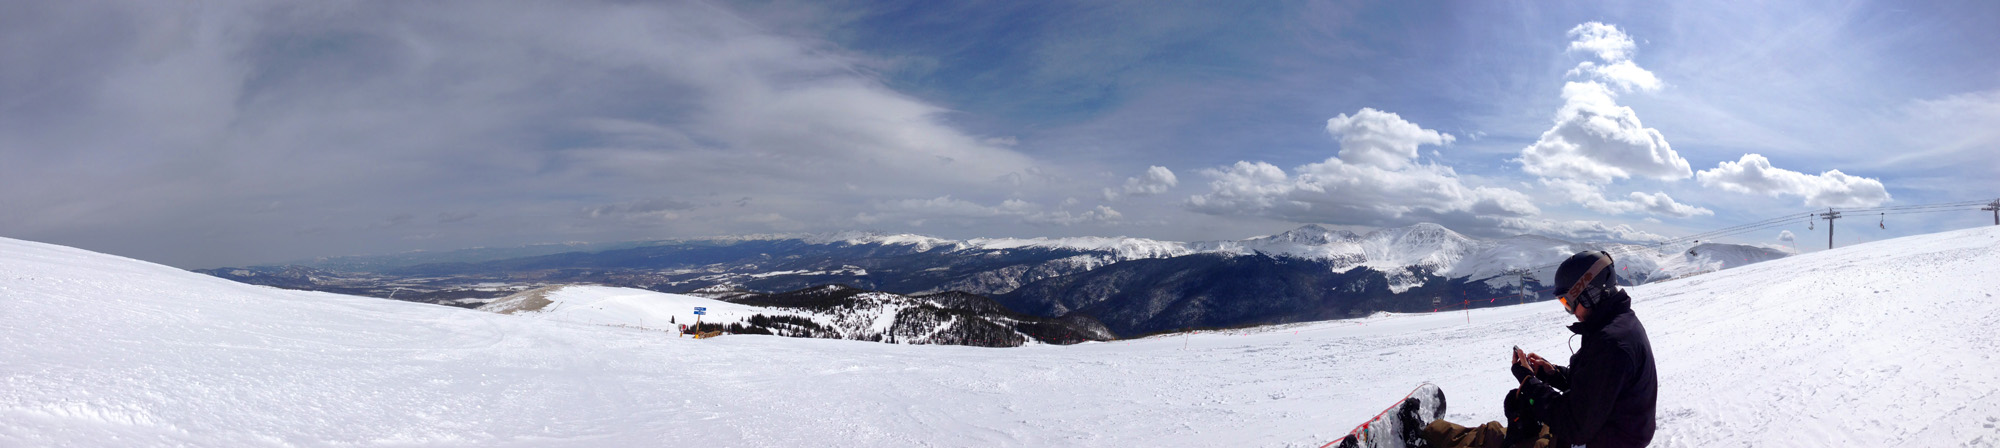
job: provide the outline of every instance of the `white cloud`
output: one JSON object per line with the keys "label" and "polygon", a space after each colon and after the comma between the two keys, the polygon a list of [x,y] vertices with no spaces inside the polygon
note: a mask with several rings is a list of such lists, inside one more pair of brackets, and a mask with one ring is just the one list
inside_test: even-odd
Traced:
{"label": "white cloud", "polygon": [[1569,30],[1568,35],[1573,39],[1566,50],[1587,52],[1607,61],[1629,60],[1636,48],[1636,43],[1625,33],[1615,26],[1593,21],[1578,25]]}
{"label": "white cloud", "polygon": [[1566,82],[1561,94],[1565,104],[1556,112],[1554,127],[1543,133],[1538,141],[1522,150],[1518,160],[1526,172],[1545,178],[1571,179],[1598,184],[1634,177],[1668,180],[1686,179],[1692,175],[1690,164],[1676,152],[1658,130],[1645,127],[1633,109],[1617,104],[1615,87],[1625,90],[1657,90],[1663,85],[1658,77],[1629,60],[1637,48],[1631,38],[1614,26],[1590,21],[1571,29],[1569,51],[1591,53],[1604,62],[1584,61],[1570,71],[1568,76],[1582,76],[1587,80]]}
{"label": "white cloud", "polygon": [[1581,204],[1592,210],[1604,213],[1620,214],[1642,212],[1679,218],[1713,215],[1713,211],[1705,208],[1679,203],[1663,192],[1650,193],[1630,192],[1625,200],[1612,200],[1606,198],[1602,186],[1565,179],[1543,179],[1542,183],[1574,202]]}
{"label": "white cloud", "polygon": [[1635,90],[1646,91],[1657,91],[1665,85],[1655,74],[1638,66],[1632,61],[1624,60],[1605,64],[1599,64],[1589,61],[1583,62],[1568,72],[1568,76],[1580,76],[1597,79],[1614,85],[1627,92]]}
{"label": "white cloud", "polygon": [[1596,22],[1589,22],[1572,28],[1568,34],[1573,40],[1568,47],[1567,51],[1591,53],[1604,62],[1584,61],[1568,72],[1567,76],[1579,76],[1612,84],[1628,92],[1633,90],[1654,91],[1664,86],[1660,79],[1648,70],[1640,67],[1630,59],[1636,54],[1636,44],[1629,36],[1615,26]]}
{"label": "white cloud", "polygon": [[1298,167],[1296,178],[1267,163],[1240,161],[1231,166],[1201,172],[1212,179],[1210,193],[1189,197],[1186,206],[1196,211],[1218,215],[1248,214],[1298,222],[1346,223],[1375,225],[1386,222],[1434,219],[1438,214],[1471,213],[1506,216],[1529,216],[1540,212],[1525,195],[1509,189],[1465,186],[1451,168],[1437,165],[1419,165],[1403,170],[1387,170],[1373,166],[1347,164],[1336,157],[1323,162]]}
{"label": "white cloud", "polygon": [[1402,118],[1397,114],[1364,107],[1353,115],[1342,114],[1328,120],[1326,127],[1328,133],[1338,138],[1341,149],[1338,153],[1339,158],[1350,164],[1371,165],[1386,168],[1399,168],[1407,165],[1418,156],[1419,145],[1448,145],[1456,139],[1451,135],[1423,128]]}
{"label": "white cloud", "polygon": [[1692,174],[1689,163],[1673,150],[1659,130],[1645,127],[1631,108],[1618,105],[1610,88],[1595,82],[1568,82],[1563,89],[1564,106],[1557,112],[1554,127],[1544,132],[1537,142],[1523,149],[1518,160],[1528,173],[1547,178],[1566,178],[1602,184],[1616,179],[1643,177],[1667,180],[1686,179]]}
{"label": "white cloud", "polygon": [[1849,175],[1837,170],[1829,170],[1815,176],[1789,170],[1773,167],[1768,159],[1759,154],[1745,154],[1737,162],[1723,161],[1716,168],[1702,171],[1695,176],[1702,185],[1738,193],[1759,193],[1769,196],[1797,196],[1803,198],[1804,205],[1812,207],[1869,207],[1879,205],[1893,199],[1879,180]]}
{"label": "white cloud", "polygon": [[1683,218],[1697,216],[1706,216],[1715,214],[1710,210],[1705,208],[1679,203],[1663,192],[1657,192],[1649,194],[1640,192],[1629,192],[1629,201],[1610,201],[1617,204],[1635,204],[1635,210],[1641,210],[1656,214]]}
{"label": "white cloud", "polygon": [[1278,201],[1296,189],[1285,172],[1276,166],[1263,162],[1238,161],[1234,165],[1220,169],[1205,169],[1200,173],[1211,178],[1211,193],[1189,197],[1188,204],[1197,210],[1220,215],[1224,215],[1239,211],[1258,211],[1275,208]]}
{"label": "white cloud", "polygon": [[1789,243],[1795,243],[1796,237],[1794,233],[1789,230],[1781,230],[1777,238],[1780,242]]}
{"label": "white cloud", "polygon": [[1351,116],[1343,114],[1329,121],[1328,131],[1338,136],[1342,146],[1339,156],[1294,168],[1293,174],[1265,162],[1239,161],[1233,165],[1202,170],[1202,174],[1211,179],[1209,193],[1189,197],[1185,204],[1192,211],[1222,216],[1249,215],[1295,222],[1370,225],[1398,225],[1421,221],[1475,221],[1477,216],[1529,217],[1540,212],[1523,193],[1503,188],[1466,186],[1450,166],[1415,163],[1418,145],[1450,143],[1450,136],[1420,127],[1393,114],[1365,108]]}
{"label": "white cloud", "polygon": [[1141,196],[1163,194],[1170,188],[1178,185],[1178,179],[1172,171],[1162,166],[1150,166],[1145,173],[1138,177],[1127,178],[1121,190],[1104,189],[1103,194],[1106,200],[1115,200],[1124,195]]}

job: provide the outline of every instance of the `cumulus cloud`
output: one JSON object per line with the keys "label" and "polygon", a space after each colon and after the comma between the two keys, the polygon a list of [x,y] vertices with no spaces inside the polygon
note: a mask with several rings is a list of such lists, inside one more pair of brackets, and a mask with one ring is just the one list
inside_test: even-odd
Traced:
{"label": "cumulus cloud", "polygon": [[1795,243],[1796,237],[1794,233],[1789,230],[1781,230],[1776,238],[1781,242],[1786,243]]}
{"label": "cumulus cloud", "polygon": [[1655,74],[1640,67],[1630,59],[1602,64],[1586,60],[1570,71],[1568,75],[1600,80],[1627,92],[1636,90],[1645,91],[1660,90],[1664,84]]}
{"label": "cumulus cloud", "polygon": [[1590,53],[1606,61],[1628,60],[1636,50],[1636,43],[1625,33],[1615,26],[1593,21],[1578,25],[1569,30],[1568,35],[1572,39],[1566,50],[1574,52],[1578,51]]}
{"label": "cumulus cloud", "polygon": [[1585,80],[1565,83],[1562,93],[1564,104],[1556,113],[1554,126],[1543,134],[1537,142],[1523,149],[1518,160],[1528,173],[1545,178],[1566,178],[1602,184],[1618,179],[1641,177],[1668,180],[1686,179],[1691,175],[1691,167],[1669,144],[1658,130],[1645,127],[1633,109],[1618,104],[1616,88],[1626,90],[1656,90],[1662,85],[1658,78],[1632,61],[1636,46],[1630,37],[1614,26],[1591,21],[1571,29],[1569,51],[1592,54],[1603,61],[1583,61],[1568,74]]}
{"label": "cumulus cloud", "polygon": [[1759,154],[1745,154],[1737,161],[1723,161],[1715,168],[1699,172],[1695,177],[1702,185],[1731,192],[1761,194],[1768,196],[1796,196],[1802,198],[1804,205],[1812,207],[1869,207],[1893,200],[1882,183],[1876,179],[1848,175],[1836,169],[1814,175],[1773,167],[1768,159]]}
{"label": "cumulus cloud", "polygon": [[1223,216],[1249,215],[1289,221],[1383,226],[1454,219],[1466,220],[1475,215],[1506,216],[1529,216],[1540,213],[1527,196],[1511,189],[1466,186],[1451,168],[1438,165],[1416,165],[1404,170],[1386,170],[1376,166],[1352,165],[1334,157],[1323,162],[1296,167],[1296,176],[1268,163],[1240,161],[1234,165],[1204,170],[1202,174],[1211,179],[1209,193],[1189,197],[1185,204],[1192,211]]}
{"label": "cumulus cloud", "polygon": [[1648,193],[1630,192],[1625,200],[1615,200],[1606,198],[1602,186],[1564,179],[1543,179],[1541,184],[1558,192],[1564,196],[1592,210],[1604,213],[1619,214],[1639,212],[1681,218],[1713,215],[1713,211],[1705,208],[1679,203],[1663,192]]}
{"label": "cumulus cloud", "polygon": [[1341,148],[1337,157],[1350,164],[1379,166],[1385,168],[1399,168],[1407,165],[1418,156],[1418,146],[1423,145],[1448,145],[1456,139],[1451,135],[1424,128],[1403,119],[1397,114],[1364,107],[1353,115],[1341,114],[1328,120],[1326,127],[1327,132],[1338,139]]}
{"label": "cumulus cloud", "polygon": [[1658,130],[1645,127],[1632,109],[1615,103],[1615,94],[1605,85],[1594,82],[1568,82],[1563,89],[1564,105],[1557,112],[1554,126],[1543,133],[1538,141],[1522,150],[1519,161],[1528,173],[1547,178],[1567,178],[1601,184],[1624,178],[1643,177],[1666,180],[1686,179],[1692,175],[1690,164],[1676,152]]}
{"label": "cumulus cloud", "polygon": [[1639,212],[1679,218],[1713,215],[1713,210],[1677,202],[1664,192],[1630,192],[1622,199],[1606,198],[1605,186],[1621,179],[1642,178],[1673,181],[1692,177],[1691,165],[1674,150],[1660,131],[1646,127],[1632,108],[1617,104],[1619,92],[1659,90],[1663,85],[1659,78],[1633,61],[1637,43],[1614,25],[1590,22],[1571,28],[1568,51],[1597,57],[1598,61],[1582,61],[1566,75],[1584,80],[1566,82],[1562,90],[1563,106],[1555,113],[1554,124],[1536,142],[1522,149],[1516,161],[1527,173],[1540,177],[1543,185],[1595,212],[1618,214]]}
{"label": "cumulus cloud", "polygon": [[[1351,116],[1343,115],[1329,122],[1329,130],[1339,136],[1344,149],[1336,157],[1286,170],[1265,162],[1244,161],[1199,172],[1209,179],[1209,192],[1189,197],[1184,205],[1192,211],[1223,216],[1255,216],[1286,221],[1375,226],[1405,225],[1416,222],[1434,222],[1474,234],[1497,235],[1523,233],[1583,240],[1640,242],[1661,241],[1667,237],[1626,226],[1593,221],[1563,221],[1540,218],[1540,211],[1526,195],[1512,189],[1467,185],[1451,167],[1415,162],[1418,146],[1448,144],[1450,136],[1424,129],[1393,114],[1365,109]],[[1713,213],[1706,210],[1681,204],[1662,194],[1633,194],[1624,201],[1605,201],[1597,185],[1565,179],[1562,185],[1582,187],[1610,206],[1670,215]]]}
{"label": "cumulus cloud", "polygon": [[1162,166],[1150,166],[1145,173],[1138,177],[1127,178],[1121,190],[1107,188],[1102,192],[1106,200],[1115,200],[1124,195],[1140,196],[1155,195],[1164,193],[1170,188],[1178,185],[1178,179],[1172,171]]}
{"label": "cumulus cloud", "polygon": [[1524,194],[1505,188],[1466,186],[1452,167],[1414,162],[1417,145],[1449,143],[1448,136],[1419,127],[1392,114],[1365,108],[1351,117],[1344,114],[1329,122],[1329,131],[1339,135],[1344,149],[1335,157],[1294,168],[1292,173],[1265,162],[1240,161],[1232,165],[1202,170],[1202,174],[1210,179],[1210,192],[1189,197],[1185,204],[1190,210],[1217,215],[1251,215],[1296,222],[1372,225],[1396,225],[1418,221],[1465,220],[1474,215],[1521,217],[1540,213]]}

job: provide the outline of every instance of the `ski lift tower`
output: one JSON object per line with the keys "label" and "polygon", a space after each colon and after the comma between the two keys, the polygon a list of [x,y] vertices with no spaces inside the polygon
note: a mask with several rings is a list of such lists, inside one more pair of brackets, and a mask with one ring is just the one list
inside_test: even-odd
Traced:
{"label": "ski lift tower", "polygon": [[1833,247],[1834,220],[1841,218],[1840,212],[1835,211],[1830,207],[1828,212],[1821,215],[1821,219],[1827,220],[1829,224],[1829,228],[1828,232],[1829,236],[1829,250],[1834,248]]}
{"label": "ski lift tower", "polygon": [[1514,268],[1505,273],[1518,277],[1517,294],[1520,298],[1519,303],[1526,303],[1530,298],[1533,293],[1528,284],[1532,279],[1532,270],[1527,268]]}
{"label": "ski lift tower", "polygon": [[1990,211],[1994,211],[1994,220],[1996,226],[2000,226],[2000,199],[1996,199],[1996,200],[1982,208],[1982,210]]}

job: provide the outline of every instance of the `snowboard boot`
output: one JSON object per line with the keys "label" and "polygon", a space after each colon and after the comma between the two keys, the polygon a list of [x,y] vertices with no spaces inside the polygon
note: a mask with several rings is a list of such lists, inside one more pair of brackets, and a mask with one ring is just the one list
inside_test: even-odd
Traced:
{"label": "snowboard boot", "polygon": [[1532,412],[1530,400],[1517,390],[1509,391],[1505,399],[1503,409],[1508,420],[1507,431],[1503,446],[1510,447],[1521,446],[1525,443],[1539,438],[1542,432],[1542,425]]}

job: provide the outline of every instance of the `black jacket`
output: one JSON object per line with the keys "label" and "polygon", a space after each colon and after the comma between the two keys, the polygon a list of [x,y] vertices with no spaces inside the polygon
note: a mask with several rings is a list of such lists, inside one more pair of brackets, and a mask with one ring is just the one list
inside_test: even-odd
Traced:
{"label": "black jacket", "polygon": [[1642,447],[1648,445],[1654,433],[1657,386],[1655,363],[1645,329],[1630,308],[1630,298],[1622,290],[1611,294],[1591,312],[1590,319],[1568,327],[1583,338],[1581,348],[1572,356],[1568,367],[1557,367],[1555,372],[1528,378],[1520,389],[1531,401],[1532,412],[1564,445],[1579,444],[1595,448]]}

